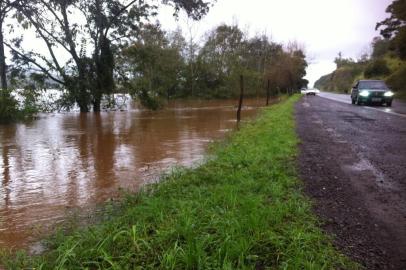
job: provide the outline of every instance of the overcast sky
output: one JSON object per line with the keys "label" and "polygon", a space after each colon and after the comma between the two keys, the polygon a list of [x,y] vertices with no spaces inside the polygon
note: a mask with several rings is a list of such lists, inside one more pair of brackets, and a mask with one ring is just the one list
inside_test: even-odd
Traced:
{"label": "overcast sky", "polygon": [[[230,24],[236,21],[244,29],[248,28],[251,34],[266,32],[275,41],[285,43],[292,41],[297,41],[305,46],[310,63],[307,73],[307,78],[310,82],[310,87],[322,75],[329,73],[335,69],[334,59],[340,50],[344,57],[358,58],[362,53],[368,50],[372,38],[380,34],[374,30],[376,23],[389,16],[385,12],[386,7],[393,1],[389,0],[248,0],[218,0],[204,19],[193,26],[197,35],[201,35],[216,26],[222,23]],[[169,9],[160,12],[159,19],[165,29],[175,29],[179,24],[186,33],[185,19],[181,17],[177,23],[172,17]]]}

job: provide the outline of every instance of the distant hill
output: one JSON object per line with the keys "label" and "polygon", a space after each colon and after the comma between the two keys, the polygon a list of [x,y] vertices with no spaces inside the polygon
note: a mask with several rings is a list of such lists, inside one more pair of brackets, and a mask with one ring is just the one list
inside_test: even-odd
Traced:
{"label": "distant hill", "polygon": [[331,73],[323,76],[315,82],[315,87],[319,89],[324,91],[337,92],[346,92],[350,91],[351,87],[356,80],[362,77],[364,68],[365,68],[365,63],[359,63],[351,62],[342,66],[341,66]]}
{"label": "distant hill", "polygon": [[326,91],[327,89],[327,84],[331,81],[332,73],[322,76],[315,82],[314,87],[318,89]]}

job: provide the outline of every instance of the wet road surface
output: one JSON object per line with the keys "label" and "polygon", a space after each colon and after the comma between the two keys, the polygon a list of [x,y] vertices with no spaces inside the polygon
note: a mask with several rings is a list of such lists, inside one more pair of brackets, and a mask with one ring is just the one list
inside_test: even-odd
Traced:
{"label": "wet road surface", "polygon": [[335,244],[345,253],[370,269],[406,269],[406,118],[402,116],[403,103],[394,103],[392,113],[384,112],[385,108],[371,108],[349,104],[351,100],[343,95],[321,93],[321,96],[305,97],[296,106],[297,130],[301,141],[299,161],[300,174],[306,185],[306,192],[314,199],[316,212],[324,222],[324,229],[335,236]]}
{"label": "wet road surface", "polygon": [[[406,102],[398,101],[395,96],[395,98],[393,101],[392,107],[380,106],[365,106],[363,107],[367,109],[378,110],[387,113],[400,116],[406,118]],[[324,92],[322,92],[318,95],[321,97],[349,104],[351,104],[351,99],[349,94],[343,94]]]}

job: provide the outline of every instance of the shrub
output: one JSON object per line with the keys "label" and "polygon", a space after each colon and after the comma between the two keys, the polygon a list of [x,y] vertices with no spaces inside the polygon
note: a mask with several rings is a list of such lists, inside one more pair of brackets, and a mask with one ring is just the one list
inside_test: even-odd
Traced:
{"label": "shrub", "polygon": [[390,70],[388,66],[387,65],[386,60],[382,59],[378,59],[373,61],[365,68],[364,74],[365,78],[370,78],[383,76],[388,75],[390,74]]}
{"label": "shrub", "polygon": [[16,118],[19,113],[18,107],[18,103],[13,96],[12,97],[9,90],[0,90],[1,91],[0,98],[0,123],[6,123],[12,121]]}
{"label": "shrub", "polygon": [[[35,90],[31,89],[25,89],[18,91],[14,91],[14,96],[11,90],[0,90],[0,123],[7,123],[34,117],[40,110],[40,108],[37,104],[38,94]],[[15,94],[17,97],[16,99]]]}
{"label": "shrub", "polygon": [[387,78],[386,82],[390,87],[390,88],[399,93],[403,96],[406,96],[406,66],[400,67],[397,71]]}
{"label": "shrub", "polygon": [[383,57],[389,52],[390,46],[390,40],[388,39],[383,39],[379,37],[374,39],[372,43],[373,50],[372,55],[373,58],[376,59]]}

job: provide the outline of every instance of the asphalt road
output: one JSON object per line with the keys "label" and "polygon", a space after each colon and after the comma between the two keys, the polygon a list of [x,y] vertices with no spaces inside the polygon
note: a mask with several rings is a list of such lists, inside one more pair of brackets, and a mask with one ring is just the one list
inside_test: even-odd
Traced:
{"label": "asphalt road", "polygon": [[391,109],[383,107],[368,107],[351,105],[349,96],[321,92],[320,96],[306,96],[296,105],[297,131],[301,141],[299,161],[300,174],[305,183],[307,193],[313,198],[315,203],[314,210],[324,222],[324,229],[335,236],[335,245],[350,257],[364,265],[369,269],[406,269],[406,114],[402,114],[406,108],[403,103],[396,102]]}
{"label": "asphalt road", "polygon": [[[406,117],[406,103],[404,102],[399,101],[395,98],[393,101],[392,107],[380,106],[364,106],[364,108],[382,111],[390,114],[397,115],[398,115]],[[349,104],[351,104],[351,99],[349,94],[341,94],[325,92],[322,92],[318,95],[321,97]]]}

